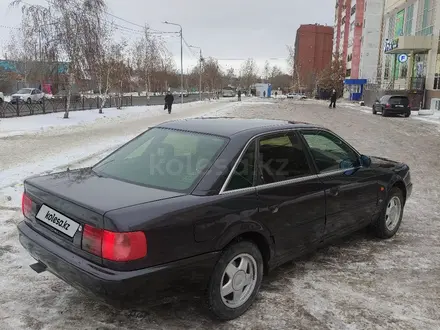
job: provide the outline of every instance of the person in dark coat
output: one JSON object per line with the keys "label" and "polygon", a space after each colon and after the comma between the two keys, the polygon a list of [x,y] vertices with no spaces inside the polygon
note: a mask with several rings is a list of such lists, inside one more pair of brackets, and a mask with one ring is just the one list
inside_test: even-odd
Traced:
{"label": "person in dark coat", "polygon": [[331,95],[329,108],[335,108],[336,106],[337,95],[336,90],[333,90],[332,94]]}
{"label": "person in dark coat", "polygon": [[165,97],[165,103],[164,110],[168,109],[168,113],[171,114],[172,106],[172,105],[174,101],[174,97],[170,90],[171,89],[169,89]]}
{"label": "person in dark coat", "polygon": [[238,90],[238,101],[241,101],[241,90]]}

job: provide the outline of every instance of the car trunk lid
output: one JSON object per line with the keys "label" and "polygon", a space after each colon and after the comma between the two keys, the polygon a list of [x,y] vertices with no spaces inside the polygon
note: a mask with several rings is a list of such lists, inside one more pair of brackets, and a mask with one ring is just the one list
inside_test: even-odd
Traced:
{"label": "car trunk lid", "polygon": [[25,192],[32,204],[32,213],[26,217],[26,222],[37,232],[65,248],[90,260],[101,264],[103,259],[81,250],[82,233],[85,225],[90,225],[97,228],[105,229],[104,214],[109,211],[135,205],[181,196],[183,194],[140,186],[97,175],[89,169],[76,170],[30,178],[25,181]]}

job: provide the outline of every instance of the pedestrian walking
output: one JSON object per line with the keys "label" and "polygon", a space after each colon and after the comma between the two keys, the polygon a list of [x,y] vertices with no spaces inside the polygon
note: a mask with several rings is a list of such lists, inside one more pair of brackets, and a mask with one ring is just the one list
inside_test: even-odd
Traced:
{"label": "pedestrian walking", "polygon": [[333,91],[331,95],[329,108],[335,108],[336,106],[337,94],[335,89],[333,89]]}
{"label": "pedestrian walking", "polygon": [[241,90],[238,90],[238,101],[241,101]]}
{"label": "pedestrian walking", "polygon": [[174,101],[174,97],[169,88],[168,91],[166,95],[164,100],[165,100],[164,110],[167,110],[168,108],[168,113],[171,114],[172,109],[172,105]]}

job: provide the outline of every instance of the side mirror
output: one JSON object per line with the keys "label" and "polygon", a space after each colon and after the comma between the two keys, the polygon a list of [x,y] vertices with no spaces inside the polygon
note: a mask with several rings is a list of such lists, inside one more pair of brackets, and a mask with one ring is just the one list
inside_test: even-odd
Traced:
{"label": "side mirror", "polygon": [[361,155],[361,160],[360,158],[361,164],[361,166],[366,167],[370,167],[371,163],[371,158],[365,155]]}

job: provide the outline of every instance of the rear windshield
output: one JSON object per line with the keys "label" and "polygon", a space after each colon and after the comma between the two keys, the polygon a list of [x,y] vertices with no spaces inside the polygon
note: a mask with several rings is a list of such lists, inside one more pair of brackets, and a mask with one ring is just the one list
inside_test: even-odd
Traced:
{"label": "rear windshield", "polygon": [[93,169],[97,174],[136,184],[162,189],[183,192],[189,191],[197,182],[206,170],[210,168],[213,163],[228,142],[227,138],[204,134],[160,128],[152,128],[128,143],[93,167]]}
{"label": "rear windshield", "polygon": [[407,97],[397,96],[393,96],[389,99],[389,103],[392,104],[397,104],[408,105],[409,103],[409,101]]}

